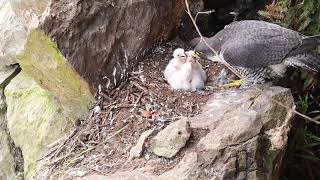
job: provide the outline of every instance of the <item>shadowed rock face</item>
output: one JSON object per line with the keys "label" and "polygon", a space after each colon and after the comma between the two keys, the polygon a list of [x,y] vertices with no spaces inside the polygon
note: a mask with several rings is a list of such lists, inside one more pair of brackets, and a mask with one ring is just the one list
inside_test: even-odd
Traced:
{"label": "shadowed rock face", "polygon": [[67,0],[65,1],[53,0],[45,18],[42,23],[41,27],[48,35],[54,39],[62,53],[78,73],[82,76],[96,89],[100,84],[103,89],[109,89],[119,84],[121,80],[125,80],[129,67],[132,67],[151,45],[155,42],[167,38],[180,21],[181,17],[184,13],[184,0],[119,0],[97,1],[89,0],[85,1],[81,0]]}

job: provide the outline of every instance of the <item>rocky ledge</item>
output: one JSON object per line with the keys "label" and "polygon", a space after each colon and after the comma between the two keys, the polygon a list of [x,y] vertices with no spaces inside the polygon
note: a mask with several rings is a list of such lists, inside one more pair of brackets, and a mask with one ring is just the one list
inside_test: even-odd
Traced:
{"label": "rocky ledge", "polygon": [[[116,179],[180,179],[212,179],[216,180],[237,179],[279,179],[282,163],[286,149],[288,134],[292,120],[292,111],[295,107],[292,95],[289,89],[278,87],[257,87],[248,89],[228,90],[216,94],[212,96],[204,107],[202,113],[194,117],[174,122],[162,131],[151,141],[151,145],[149,150],[160,156],[169,155],[166,157],[170,158],[177,154],[182,154],[183,158],[170,170],[159,175],[153,174],[150,169],[150,165],[147,167],[143,167],[130,171],[120,171],[109,176],[92,175],[81,178],[85,180],[99,179],[103,180]],[[188,139],[190,131],[191,134],[204,129],[208,131],[198,142],[187,142],[188,146],[180,150],[181,146]]]}

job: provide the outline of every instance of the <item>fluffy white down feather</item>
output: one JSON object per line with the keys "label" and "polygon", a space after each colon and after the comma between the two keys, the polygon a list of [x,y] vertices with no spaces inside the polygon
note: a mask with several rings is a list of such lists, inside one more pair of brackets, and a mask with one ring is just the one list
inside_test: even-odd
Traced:
{"label": "fluffy white down feather", "polygon": [[[164,72],[164,76],[167,81],[173,89],[179,90],[190,91],[194,91],[198,90],[203,89],[206,79],[206,74],[202,67],[200,63],[192,57],[193,51],[189,51],[185,53],[183,52],[186,56],[186,58],[179,56],[178,57],[176,53],[174,53],[174,57],[169,63],[166,67],[165,71]],[[182,53],[181,50],[180,53]]]}

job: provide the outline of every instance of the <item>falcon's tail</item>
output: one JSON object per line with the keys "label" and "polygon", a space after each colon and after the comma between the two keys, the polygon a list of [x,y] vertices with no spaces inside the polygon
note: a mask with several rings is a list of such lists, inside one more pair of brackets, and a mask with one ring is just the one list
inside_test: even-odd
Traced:
{"label": "falcon's tail", "polygon": [[317,36],[309,36],[303,37],[301,45],[300,45],[292,50],[289,54],[288,57],[296,56],[299,55],[304,54],[309,51],[313,50],[318,46],[320,45],[320,35],[315,35]]}
{"label": "falcon's tail", "polygon": [[314,35],[316,36],[312,36],[304,37],[302,41],[302,45],[301,48],[303,48],[305,50],[310,50],[315,48],[320,45],[320,35]]}
{"label": "falcon's tail", "polygon": [[310,70],[319,72],[320,70],[320,55],[316,54],[317,53],[307,52],[309,53],[295,55],[290,57],[285,60],[285,63],[290,66],[301,67]]}

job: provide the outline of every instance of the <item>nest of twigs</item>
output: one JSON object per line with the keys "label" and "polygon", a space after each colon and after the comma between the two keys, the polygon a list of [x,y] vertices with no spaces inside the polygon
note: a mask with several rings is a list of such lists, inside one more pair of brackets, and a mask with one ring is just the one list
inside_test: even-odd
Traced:
{"label": "nest of twigs", "polygon": [[[176,160],[161,160],[147,151],[144,153],[142,158],[128,162],[130,148],[134,146],[141,133],[149,129],[153,129],[160,130],[173,121],[182,117],[191,117],[201,112],[201,106],[205,104],[210,95],[214,91],[187,92],[173,91],[163,78],[163,70],[172,57],[172,53],[175,48],[181,47],[181,43],[173,42],[155,46],[148,54],[130,74],[128,80],[109,94],[100,94],[97,101],[96,106],[92,111],[90,116],[85,120],[78,120],[76,124],[76,128],[66,137],[55,143],[50,152],[41,159],[43,169],[40,176],[47,175],[53,178],[62,177],[66,179],[76,176],[81,176],[92,173],[107,174],[120,170],[140,167],[149,163],[154,163],[159,164],[158,173],[170,167],[176,163]],[[210,81],[219,69],[219,66],[212,66],[205,62],[201,62],[206,70]]]}

